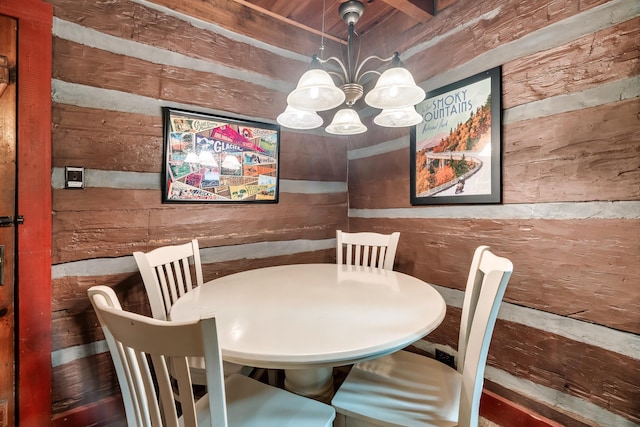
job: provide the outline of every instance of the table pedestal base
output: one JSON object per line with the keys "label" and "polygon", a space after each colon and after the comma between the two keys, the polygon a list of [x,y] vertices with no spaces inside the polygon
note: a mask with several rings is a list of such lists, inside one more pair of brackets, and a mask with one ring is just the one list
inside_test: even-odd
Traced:
{"label": "table pedestal base", "polygon": [[302,369],[289,369],[285,370],[285,380],[284,385],[286,389],[294,393],[315,399],[320,401],[327,402],[331,400],[333,393],[333,368],[329,367],[324,368]]}

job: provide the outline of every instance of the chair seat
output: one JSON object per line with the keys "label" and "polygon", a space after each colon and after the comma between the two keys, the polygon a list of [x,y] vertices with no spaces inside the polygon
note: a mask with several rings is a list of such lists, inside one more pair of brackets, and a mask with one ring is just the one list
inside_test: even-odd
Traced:
{"label": "chair seat", "polygon": [[[279,427],[332,426],[335,415],[335,411],[332,407],[310,399],[302,397],[284,390],[269,386],[245,376],[237,374],[231,374],[225,380],[226,400],[228,415],[228,427]],[[210,426],[208,395],[204,395],[196,404],[199,426]]]}
{"label": "chair seat", "polygon": [[457,426],[462,376],[459,372],[431,358],[404,351],[399,351],[390,355],[354,365],[347,378],[336,394],[331,402],[338,412],[347,416],[347,426],[409,426],[413,427],[428,426]]}

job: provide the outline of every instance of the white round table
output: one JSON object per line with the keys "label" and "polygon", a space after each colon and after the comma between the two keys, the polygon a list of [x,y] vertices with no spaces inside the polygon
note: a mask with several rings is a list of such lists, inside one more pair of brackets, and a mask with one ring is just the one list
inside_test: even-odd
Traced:
{"label": "white round table", "polygon": [[285,388],[299,394],[320,399],[326,398],[333,392],[332,367],[346,365],[392,353],[427,335],[441,323],[446,311],[445,301],[433,287],[417,278],[395,271],[331,264],[298,264],[263,268],[241,272],[210,281],[182,296],[171,308],[170,318],[177,321],[216,317],[222,357],[228,361],[252,367],[285,369]]}

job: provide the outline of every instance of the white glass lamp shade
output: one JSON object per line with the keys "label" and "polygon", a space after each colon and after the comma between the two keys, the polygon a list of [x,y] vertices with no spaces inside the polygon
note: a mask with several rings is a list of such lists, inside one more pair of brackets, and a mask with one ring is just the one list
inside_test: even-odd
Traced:
{"label": "white glass lamp shade", "polygon": [[328,133],[340,135],[352,135],[366,132],[367,128],[361,121],[356,111],[350,108],[346,108],[338,111],[335,115],[332,122],[326,129]]}
{"label": "white glass lamp shade", "polygon": [[305,110],[322,111],[331,109],[336,107],[343,103],[345,99],[345,95],[343,91],[338,88],[329,74],[325,71],[321,69],[310,69],[302,75],[295,90],[290,93],[287,98],[287,103],[296,108]]}
{"label": "white glass lamp shade", "polygon": [[280,114],[277,118],[277,122],[283,126],[293,129],[313,129],[322,125],[324,120],[314,111],[298,109],[289,105],[288,105],[283,113]]}
{"label": "white glass lamp shade", "polygon": [[422,122],[422,116],[417,112],[413,106],[406,107],[395,109],[384,109],[379,115],[374,118],[374,123],[380,126],[387,127],[404,127],[416,125]]}
{"label": "white glass lamp shade", "polygon": [[412,75],[406,68],[400,67],[395,67],[387,70],[380,76],[375,86],[365,97],[365,102],[372,107],[382,109],[388,109],[412,106],[424,100],[425,92],[423,89],[416,85]]}

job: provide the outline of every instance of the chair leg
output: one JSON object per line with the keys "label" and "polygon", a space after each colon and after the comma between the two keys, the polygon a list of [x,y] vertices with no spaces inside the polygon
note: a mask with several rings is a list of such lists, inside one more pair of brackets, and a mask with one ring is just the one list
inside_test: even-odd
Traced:
{"label": "chair leg", "polygon": [[336,415],[333,426],[336,427],[346,427],[346,424],[345,415],[337,413],[336,414]]}
{"label": "chair leg", "polygon": [[268,384],[272,386],[278,386],[279,372],[279,370],[275,369],[268,369],[267,373],[268,375]]}

